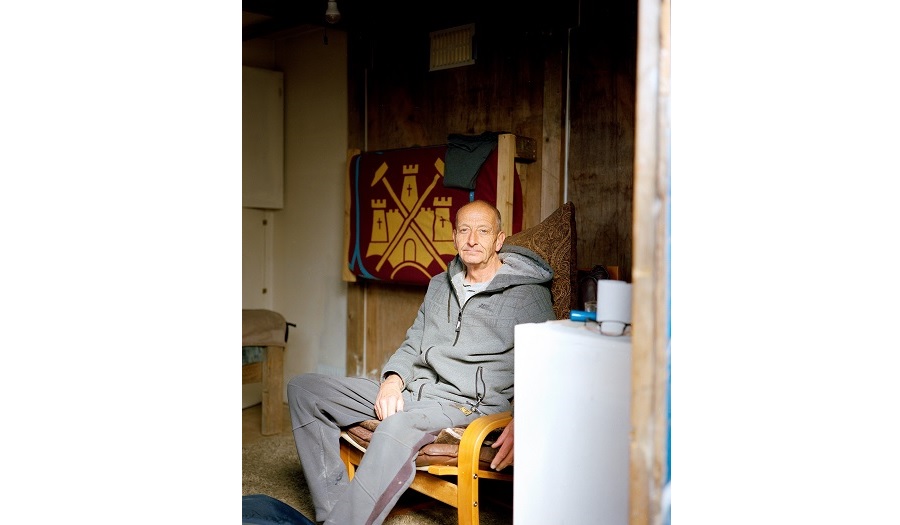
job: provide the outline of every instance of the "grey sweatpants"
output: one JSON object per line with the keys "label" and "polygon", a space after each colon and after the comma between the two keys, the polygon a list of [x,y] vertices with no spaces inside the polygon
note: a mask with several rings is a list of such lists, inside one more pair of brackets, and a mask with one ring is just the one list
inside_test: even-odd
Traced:
{"label": "grey sweatpants", "polygon": [[317,521],[336,525],[381,524],[415,476],[415,458],[419,449],[433,441],[442,428],[466,425],[480,415],[476,412],[468,416],[449,403],[431,399],[417,401],[404,389],[404,410],[389,417],[380,423],[352,481],[348,483],[346,468],[341,460],[339,450],[340,428],[376,417],[373,405],[379,389],[379,382],[364,378],[341,378],[315,374],[305,374],[292,378],[287,387],[293,433],[298,453],[315,508]]}

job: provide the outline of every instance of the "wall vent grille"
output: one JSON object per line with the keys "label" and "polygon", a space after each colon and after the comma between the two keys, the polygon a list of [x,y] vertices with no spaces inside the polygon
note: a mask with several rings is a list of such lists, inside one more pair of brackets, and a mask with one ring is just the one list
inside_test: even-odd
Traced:
{"label": "wall vent grille", "polygon": [[474,64],[475,60],[474,44],[475,24],[463,25],[430,33],[430,66],[429,71],[433,71]]}

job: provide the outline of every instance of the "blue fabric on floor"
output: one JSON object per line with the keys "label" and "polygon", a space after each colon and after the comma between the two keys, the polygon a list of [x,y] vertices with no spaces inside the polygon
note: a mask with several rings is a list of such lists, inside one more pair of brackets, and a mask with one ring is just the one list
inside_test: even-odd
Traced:
{"label": "blue fabric on floor", "polygon": [[270,496],[262,494],[242,495],[242,523],[257,525],[316,525],[316,523],[307,518],[294,508],[285,503]]}

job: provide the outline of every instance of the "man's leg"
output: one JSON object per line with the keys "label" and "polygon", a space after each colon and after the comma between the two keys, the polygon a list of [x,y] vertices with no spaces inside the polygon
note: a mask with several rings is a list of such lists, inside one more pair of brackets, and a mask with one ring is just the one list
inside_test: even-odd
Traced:
{"label": "man's leg", "polygon": [[315,374],[306,374],[293,378],[286,387],[295,442],[302,467],[315,507],[316,521],[325,521],[347,486],[347,473],[339,452],[340,427],[375,418],[374,403],[379,387],[377,382],[363,378],[341,378]]}
{"label": "man's leg", "polygon": [[454,416],[455,410],[445,411],[436,401],[410,402],[406,404],[403,412],[398,412],[381,422],[373,436],[354,478],[335,505],[325,524],[339,525],[381,524],[402,494],[410,485],[415,475],[415,459],[420,449],[434,440],[441,429],[467,423],[473,418],[462,415]]}

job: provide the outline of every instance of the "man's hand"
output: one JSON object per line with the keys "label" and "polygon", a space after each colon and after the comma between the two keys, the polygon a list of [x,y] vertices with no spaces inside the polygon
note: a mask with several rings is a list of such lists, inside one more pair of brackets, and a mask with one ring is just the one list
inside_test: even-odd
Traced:
{"label": "man's hand", "polygon": [[491,468],[499,471],[513,464],[514,450],[514,418],[504,429],[498,439],[492,444],[492,448],[500,448],[491,463]]}
{"label": "man's hand", "polygon": [[404,405],[404,401],[402,396],[403,382],[399,375],[391,374],[381,385],[375,403],[375,411],[379,420],[383,420],[397,412],[403,411]]}

